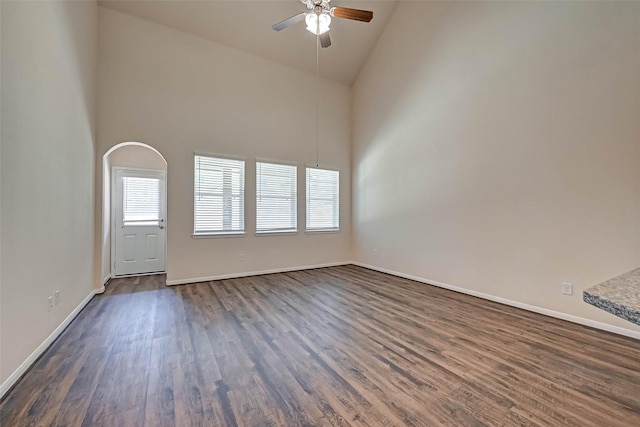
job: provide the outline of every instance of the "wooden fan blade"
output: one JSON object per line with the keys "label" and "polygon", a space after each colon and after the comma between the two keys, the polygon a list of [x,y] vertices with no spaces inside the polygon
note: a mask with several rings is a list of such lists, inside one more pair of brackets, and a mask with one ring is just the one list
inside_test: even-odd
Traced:
{"label": "wooden fan blade", "polygon": [[273,25],[272,28],[276,31],[280,31],[290,26],[298,23],[303,21],[305,18],[305,13],[301,13],[299,14],[291,17]]}
{"label": "wooden fan blade", "polygon": [[332,16],[339,18],[349,19],[364,22],[370,22],[373,17],[373,12],[364,10],[354,9],[342,7],[333,7],[330,12]]}
{"label": "wooden fan blade", "polygon": [[331,46],[331,41],[330,36],[328,31],[320,35],[319,36],[322,49],[323,48],[329,48],[327,47]]}

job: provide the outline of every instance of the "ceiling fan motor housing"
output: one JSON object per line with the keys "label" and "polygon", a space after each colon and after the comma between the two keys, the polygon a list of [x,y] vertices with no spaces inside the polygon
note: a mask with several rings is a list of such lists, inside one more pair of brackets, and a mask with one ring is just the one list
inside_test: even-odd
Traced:
{"label": "ceiling fan motor housing", "polygon": [[300,0],[302,3],[306,5],[308,10],[310,11],[317,7],[321,7],[322,9],[329,10],[329,4],[331,0]]}

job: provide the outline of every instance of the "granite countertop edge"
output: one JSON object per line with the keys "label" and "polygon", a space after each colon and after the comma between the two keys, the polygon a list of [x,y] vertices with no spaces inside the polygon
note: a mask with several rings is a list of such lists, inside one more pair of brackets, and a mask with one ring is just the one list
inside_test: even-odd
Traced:
{"label": "granite countertop edge", "polygon": [[625,306],[619,303],[614,302],[590,293],[588,289],[583,292],[583,301],[589,304],[636,324],[640,325],[640,311]]}

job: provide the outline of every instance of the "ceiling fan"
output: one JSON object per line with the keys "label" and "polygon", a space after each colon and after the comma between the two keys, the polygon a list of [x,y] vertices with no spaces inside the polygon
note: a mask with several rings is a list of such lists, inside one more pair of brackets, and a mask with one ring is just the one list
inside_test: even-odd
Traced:
{"label": "ceiling fan", "polygon": [[369,11],[342,7],[330,7],[330,0],[299,0],[306,6],[307,11],[291,17],[273,25],[272,28],[278,32],[290,26],[298,23],[304,20],[307,26],[307,30],[319,37],[321,46],[325,49],[331,45],[329,33],[331,18],[334,17],[354,20],[364,22],[370,22],[373,17],[373,12]]}

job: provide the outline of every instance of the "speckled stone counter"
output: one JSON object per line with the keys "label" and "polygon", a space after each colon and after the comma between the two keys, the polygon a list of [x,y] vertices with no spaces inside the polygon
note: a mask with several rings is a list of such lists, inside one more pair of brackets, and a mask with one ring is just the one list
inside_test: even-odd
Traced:
{"label": "speckled stone counter", "polygon": [[640,268],[634,270],[587,289],[583,293],[583,300],[588,303],[615,315],[634,323],[640,325]]}

